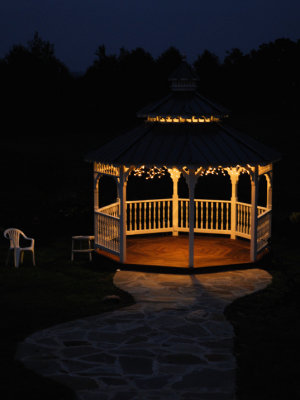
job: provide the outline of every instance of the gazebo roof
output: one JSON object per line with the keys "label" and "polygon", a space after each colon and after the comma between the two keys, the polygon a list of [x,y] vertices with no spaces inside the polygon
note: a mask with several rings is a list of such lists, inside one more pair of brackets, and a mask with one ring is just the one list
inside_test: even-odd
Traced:
{"label": "gazebo roof", "polygon": [[207,167],[246,165],[265,165],[278,160],[280,158],[278,153],[255,140],[235,130],[228,126],[217,123],[174,123],[144,122],[139,126],[116,138],[88,155],[87,160],[118,165],[162,165],[170,167],[175,166],[180,167],[184,166]]}
{"label": "gazebo roof", "polygon": [[218,118],[226,116],[228,114],[228,110],[221,106],[216,104],[198,93],[193,91],[172,91],[171,93],[162,99],[147,106],[138,112],[137,117],[154,117],[158,116],[165,117],[176,117],[181,116],[182,118],[199,117],[209,117],[213,116]]}
{"label": "gazebo roof", "polygon": [[[280,159],[280,154],[250,137],[238,132],[228,125],[218,122],[220,118],[227,116],[228,110],[210,101],[196,92],[196,84],[197,78],[185,61],[170,77],[172,91],[169,95],[157,102],[145,108],[138,113],[138,117],[149,118],[138,126],[126,132],[87,156],[87,160],[117,165],[136,165],[178,167],[188,166],[193,167],[224,167],[240,165],[265,165]],[[169,117],[172,122],[167,122],[166,117]],[[193,122],[194,118],[199,121]]]}

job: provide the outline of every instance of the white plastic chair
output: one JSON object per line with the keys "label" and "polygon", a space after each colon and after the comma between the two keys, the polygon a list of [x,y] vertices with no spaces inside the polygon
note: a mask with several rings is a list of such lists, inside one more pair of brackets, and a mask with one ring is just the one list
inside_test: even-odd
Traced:
{"label": "white plastic chair", "polygon": [[[32,253],[33,265],[35,266],[34,242],[34,239],[32,238],[27,237],[21,230],[14,228],[9,228],[4,231],[4,236],[5,238],[10,240],[10,246],[6,262],[7,265],[9,260],[10,251],[14,250],[14,265],[15,267],[19,267],[20,260],[21,262],[23,262],[23,258],[25,250],[26,251],[31,251]],[[31,243],[29,246],[25,247],[20,247],[20,234],[26,240],[30,241]]]}

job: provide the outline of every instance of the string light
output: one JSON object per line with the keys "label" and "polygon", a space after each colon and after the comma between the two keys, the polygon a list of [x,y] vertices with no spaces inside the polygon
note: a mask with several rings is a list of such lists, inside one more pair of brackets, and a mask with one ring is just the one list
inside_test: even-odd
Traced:
{"label": "string light", "polygon": [[[199,177],[201,176],[214,175],[220,175],[220,174],[224,176],[233,174],[239,175],[240,174],[246,174],[244,173],[250,174],[249,169],[236,165],[238,166],[232,168],[230,167],[224,167],[220,166],[216,167],[200,167],[196,170],[195,175]],[[189,171],[187,167],[183,167],[183,170],[189,175]]]}
{"label": "string light", "polygon": [[188,118],[184,118],[180,116],[175,117],[171,116],[163,117],[159,116],[153,117],[147,116],[147,120],[151,122],[172,123],[200,123],[217,122],[221,119],[215,116],[211,116],[207,117],[203,116],[198,117],[194,116]]}
{"label": "string light", "polygon": [[146,180],[150,179],[154,179],[156,177],[160,179],[161,177],[165,175],[167,168],[165,167],[158,167],[154,166],[150,168],[146,168],[145,166],[143,166],[135,168],[133,175],[136,176],[140,177],[144,175],[146,175]]}
{"label": "string light", "polygon": [[[220,166],[216,167],[199,167],[196,171],[196,176],[201,177],[201,176],[216,175],[223,175],[223,176],[235,174],[235,175],[244,174],[250,174],[249,169],[238,165],[232,168],[230,167],[225,167]],[[160,167],[154,166],[150,168],[147,168],[143,165],[134,169],[133,174],[135,176],[141,177],[146,175],[146,180],[150,179],[154,179],[155,177],[160,178],[166,174],[167,168],[165,167]],[[189,174],[189,171],[187,167],[182,167],[185,173]],[[250,166],[247,167],[250,168]]]}
{"label": "string light", "polygon": [[199,171],[198,169],[197,171],[197,175],[200,176],[214,175],[218,175],[221,174],[225,176],[226,174],[224,169],[220,166],[218,167],[210,167],[206,168],[200,167]]}
{"label": "string light", "polygon": [[250,171],[251,167],[248,163],[247,166],[248,168],[243,167],[239,165],[235,166],[237,167],[229,168],[231,167],[226,168],[226,172],[227,171],[229,175],[236,174],[234,175],[246,174],[250,174]]}
{"label": "string light", "polygon": [[141,177],[145,172],[145,166],[140,166],[142,167],[138,167],[133,170],[133,175],[136,176]]}

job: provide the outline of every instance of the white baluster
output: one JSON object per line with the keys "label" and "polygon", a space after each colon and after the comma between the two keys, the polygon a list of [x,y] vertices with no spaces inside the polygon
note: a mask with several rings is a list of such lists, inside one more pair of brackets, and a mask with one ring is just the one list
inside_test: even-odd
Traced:
{"label": "white baluster", "polygon": [[249,205],[247,208],[247,234],[250,234],[250,214],[251,216],[250,212],[251,212]]}
{"label": "white baluster", "polygon": [[139,230],[142,230],[142,220],[141,222],[142,218],[141,216],[142,214],[142,207],[143,203],[139,203]]}
{"label": "white baluster", "polygon": [[226,229],[229,230],[230,224],[231,207],[231,204],[230,203],[226,203]]}
{"label": "white baluster", "polygon": [[188,211],[189,207],[189,203],[187,200],[185,203],[186,220],[186,227],[190,226],[189,225],[189,221],[188,216],[189,216]]}
{"label": "white baluster", "polygon": [[224,228],[224,222],[223,224],[224,218],[224,203],[223,200],[220,204],[220,223],[219,225],[221,230],[225,229]]}
{"label": "white baluster", "polygon": [[129,230],[130,232],[133,228],[132,223],[132,203],[129,203]]}
{"label": "white baluster", "polygon": [[160,214],[161,214],[160,210],[161,206],[161,202],[159,200],[158,203],[158,226],[159,230],[161,227],[161,223]]}
{"label": "white baluster", "polygon": [[180,208],[181,206],[180,212],[181,216],[179,224],[180,227],[183,227],[183,201],[180,201]]}

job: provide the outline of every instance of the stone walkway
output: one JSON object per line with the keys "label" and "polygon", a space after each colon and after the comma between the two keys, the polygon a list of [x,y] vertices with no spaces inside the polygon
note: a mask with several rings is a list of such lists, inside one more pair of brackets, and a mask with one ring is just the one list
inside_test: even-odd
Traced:
{"label": "stone walkway", "polygon": [[263,288],[270,283],[271,277],[267,272],[259,269],[246,270],[197,275],[179,275],[118,271],[115,276],[115,284],[133,295],[137,304],[112,312],[58,325],[35,333],[19,344],[16,357],[28,367],[38,373],[56,380],[72,388],[80,400],[227,400],[235,398],[235,359],[233,355],[233,343],[234,333],[231,325],[225,318],[223,312],[225,307],[235,299]]}

